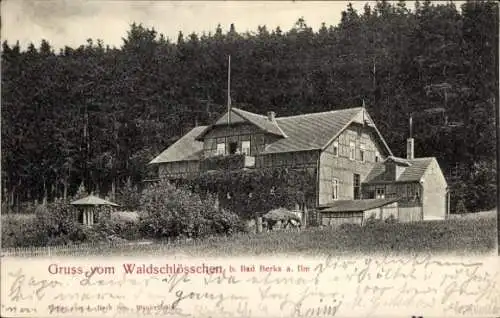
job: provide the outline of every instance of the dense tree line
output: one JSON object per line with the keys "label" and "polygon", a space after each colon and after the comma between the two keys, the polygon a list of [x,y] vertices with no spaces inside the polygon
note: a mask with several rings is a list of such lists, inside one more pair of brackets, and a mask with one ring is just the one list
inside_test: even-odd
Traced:
{"label": "dense tree line", "polygon": [[[495,110],[498,93],[498,9],[495,1],[468,1],[459,9],[452,3],[436,5],[428,1],[416,2],[414,10],[409,10],[403,0],[394,5],[386,1],[379,1],[372,7],[365,5],[363,12],[357,12],[350,4],[342,14],[341,22],[337,26],[324,24],[315,33],[301,17],[289,31],[259,26],[255,32],[238,33],[234,24],[227,33],[219,26],[213,33],[184,35],[180,31],[176,43],[139,24],[132,24],[120,48],[111,48],[100,41],[89,40],[78,48],[66,47],[57,52],[44,39],[39,47],[31,45],[24,51],[16,44],[2,43],[2,196],[9,204],[72,195],[83,181],[87,189],[109,194],[127,182],[137,184],[148,175],[147,162],[196,124],[207,124],[225,111],[227,56],[232,58],[232,104],[257,113],[273,110],[280,116],[365,105],[395,153],[404,157],[409,114],[414,114],[414,132],[417,156],[436,156],[457,198],[464,198],[468,209],[489,208],[495,203]],[[437,108],[445,110],[432,113],[423,111]]]}

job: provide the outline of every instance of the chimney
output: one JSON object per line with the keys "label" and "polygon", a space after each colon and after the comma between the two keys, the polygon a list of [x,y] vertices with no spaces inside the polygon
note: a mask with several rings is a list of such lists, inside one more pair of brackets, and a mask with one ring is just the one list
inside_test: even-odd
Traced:
{"label": "chimney", "polygon": [[408,138],[407,141],[407,159],[410,160],[414,159],[414,139],[412,138]]}
{"label": "chimney", "polygon": [[269,111],[267,114],[268,120],[273,121],[275,121],[275,117],[276,115],[274,111]]}

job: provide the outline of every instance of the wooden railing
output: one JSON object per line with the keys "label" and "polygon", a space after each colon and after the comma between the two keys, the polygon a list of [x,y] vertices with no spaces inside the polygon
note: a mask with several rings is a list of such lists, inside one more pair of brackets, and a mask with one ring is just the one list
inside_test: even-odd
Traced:
{"label": "wooden railing", "polygon": [[255,166],[255,157],[242,154],[233,154],[229,155],[222,155],[204,158],[200,164],[200,171],[219,170],[236,170],[246,168],[251,168]]}

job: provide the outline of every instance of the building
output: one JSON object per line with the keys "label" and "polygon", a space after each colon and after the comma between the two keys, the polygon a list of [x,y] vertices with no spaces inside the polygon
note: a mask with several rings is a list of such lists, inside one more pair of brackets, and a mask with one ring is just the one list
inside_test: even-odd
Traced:
{"label": "building", "polygon": [[295,169],[314,169],[317,175],[316,196],[309,200],[308,207],[320,212],[322,224],[327,225],[348,222],[362,223],[371,214],[383,218],[392,215],[403,221],[409,221],[445,218],[447,203],[447,187],[446,182],[435,158],[413,158],[413,139],[408,141],[408,158],[404,159],[395,157],[370,116],[364,107],[353,108],[283,117],[277,117],[274,112],[262,115],[235,108],[222,116],[211,125],[196,127],[150,162],[157,165],[160,178],[178,179],[216,168],[211,162],[212,158],[236,156],[243,159],[234,165],[232,169],[256,169],[272,167],[287,167]]}

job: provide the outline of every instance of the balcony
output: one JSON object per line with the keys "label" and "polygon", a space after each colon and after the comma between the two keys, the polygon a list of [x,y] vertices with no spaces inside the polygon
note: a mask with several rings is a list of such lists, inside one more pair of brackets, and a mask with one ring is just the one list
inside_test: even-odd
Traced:
{"label": "balcony", "polygon": [[242,154],[233,154],[229,155],[221,155],[210,157],[204,158],[200,163],[200,171],[221,170],[237,170],[247,168],[251,168],[255,167],[255,157]]}

